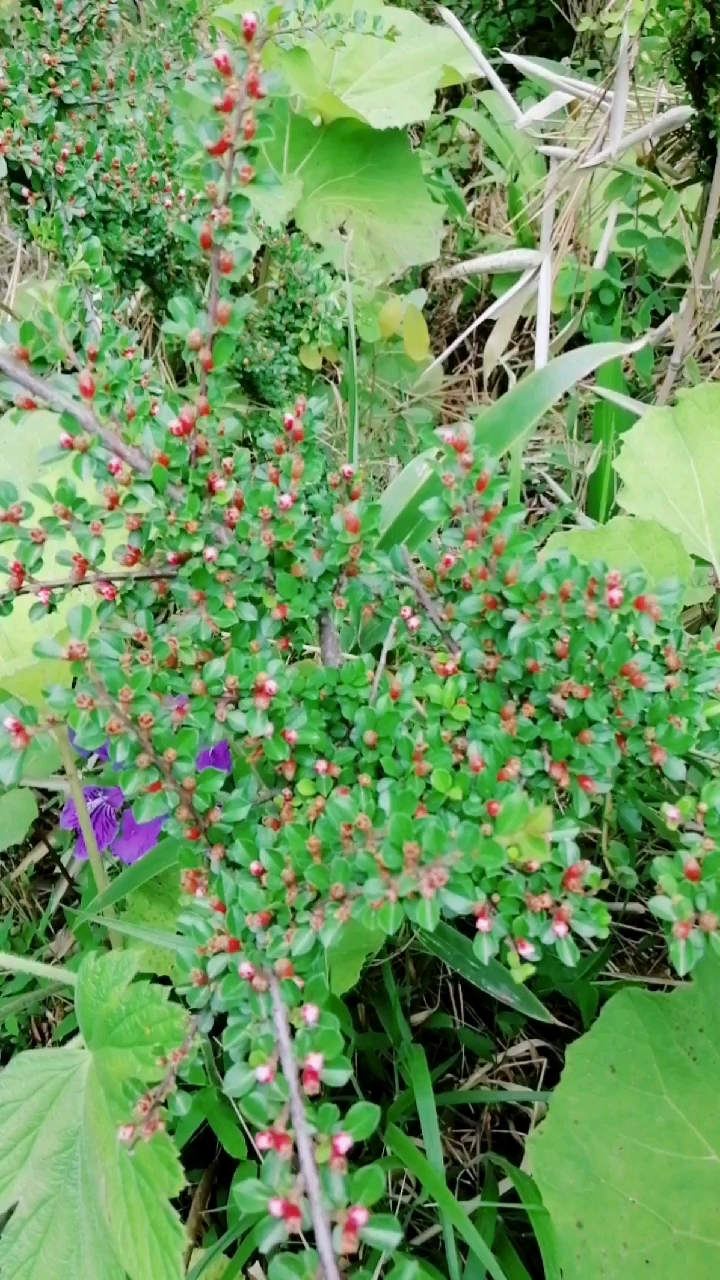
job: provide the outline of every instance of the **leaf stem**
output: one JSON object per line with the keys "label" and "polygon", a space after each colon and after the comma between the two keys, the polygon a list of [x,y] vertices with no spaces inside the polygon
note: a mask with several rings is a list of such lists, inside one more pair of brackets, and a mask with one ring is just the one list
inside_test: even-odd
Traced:
{"label": "leaf stem", "polygon": [[[84,838],[96,890],[99,896],[109,889],[110,883],[97,842],[85,800],[83,785],[77,769],[73,752],[64,726],[58,726],[55,732],[70,790],[77,812],[81,831]],[[108,934],[112,948],[122,949],[122,940],[117,933],[109,929]],[[109,920],[115,920],[114,908],[108,905],[102,913]]]}
{"label": "leaf stem", "polygon": [[28,957],[0,951],[0,969],[12,972],[28,974],[38,978],[73,985],[78,981],[76,973],[61,965],[53,965],[34,960]]}

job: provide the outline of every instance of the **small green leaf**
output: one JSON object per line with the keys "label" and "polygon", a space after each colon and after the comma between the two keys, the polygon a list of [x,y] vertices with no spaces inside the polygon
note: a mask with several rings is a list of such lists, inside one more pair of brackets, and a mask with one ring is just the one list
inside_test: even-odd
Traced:
{"label": "small green leaf", "polygon": [[341,996],[356,985],[366,961],[376,955],[386,941],[386,935],[379,930],[370,930],[352,920],[343,926],[341,931],[327,951],[327,959],[331,990],[334,995]]}
{"label": "small green leaf", "polygon": [[38,815],[38,809],[34,792],[28,786],[11,790],[0,796],[0,851],[4,851],[14,845],[21,844],[27,835]]}

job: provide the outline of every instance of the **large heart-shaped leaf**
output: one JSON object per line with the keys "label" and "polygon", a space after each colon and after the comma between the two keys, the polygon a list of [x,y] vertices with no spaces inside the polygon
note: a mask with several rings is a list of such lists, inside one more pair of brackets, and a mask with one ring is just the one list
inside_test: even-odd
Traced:
{"label": "large heart-shaped leaf", "polygon": [[621,449],[614,465],[624,483],[617,502],[626,510],[646,519],[655,519],[679,535],[688,551],[710,563],[720,577],[720,384],[708,384],[679,392],[676,406],[650,409],[624,436]]}
{"label": "large heart-shaped leaf", "polygon": [[276,107],[274,135],[259,149],[258,181],[246,189],[261,217],[286,218],[293,209],[296,223],[312,239],[325,246],[338,264],[342,263],[348,238],[353,273],[376,283],[416,265],[430,262],[438,256],[443,232],[442,208],[433,202],[424,181],[419,157],[411,151],[406,132],[398,130],[377,131],[357,120],[341,119],[319,128],[304,117],[292,113],[285,102]]}
{"label": "large heart-shaped leaf", "polygon": [[[359,119],[378,129],[396,128],[428,119],[433,110],[437,90],[478,74],[475,62],[453,32],[445,26],[431,24],[409,9],[368,4],[360,7],[369,11],[379,33],[369,31],[367,19],[363,31],[346,30],[340,43],[332,31],[329,41],[313,34],[299,40],[290,50],[276,52],[276,59],[293,92],[300,95],[307,109],[328,121],[343,117]],[[392,29],[394,35],[390,39],[381,33]]]}
{"label": "large heart-shaped leaf", "polygon": [[82,1040],[62,1048],[38,1049],[16,1055],[0,1076],[0,1213],[14,1210],[0,1237],[0,1274],[22,1280],[181,1280],[185,1273],[183,1256],[187,1241],[181,1222],[169,1202],[181,1191],[185,1179],[168,1135],[160,1132],[131,1151],[118,1140],[118,1128],[129,1121],[138,1089],[160,1080],[165,1072],[158,1059],[181,1045],[187,1024],[181,1007],[168,1001],[169,989],[143,982],[132,983],[137,961],[130,952],[87,955],[78,972],[75,1006]]}
{"label": "large heart-shaped leaf", "polygon": [[710,954],[697,968],[695,985],[667,995],[629,989],[611,997],[592,1030],[569,1047],[565,1070],[550,1105],[548,1117],[529,1141],[533,1173],[557,1231],[564,1280],[666,1280],[673,1276],[711,1277],[720,1273],[720,1227],[717,1210],[720,1193],[720,1111],[716,1097],[720,1057],[720,960]]}

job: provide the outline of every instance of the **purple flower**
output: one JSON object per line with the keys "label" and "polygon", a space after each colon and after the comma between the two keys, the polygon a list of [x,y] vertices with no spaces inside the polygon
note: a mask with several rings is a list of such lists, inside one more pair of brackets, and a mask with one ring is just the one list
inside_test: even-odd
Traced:
{"label": "purple flower", "polygon": [[228,773],[232,770],[232,757],[229,742],[225,739],[213,746],[201,750],[196,759],[196,766],[199,772],[212,768]]}
{"label": "purple flower", "polygon": [[78,755],[86,759],[94,755],[100,762],[108,762],[110,757],[109,742],[104,743],[99,749],[87,750],[79,746],[75,732],[69,727],[68,732],[69,739],[73,748]]}
{"label": "purple flower", "polygon": [[[100,853],[108,849],[123,862],[130,865],[137,861],[157,845],[166,817],[162,816],[145,823],[138,823],[129,809],[123,814],[121,835],[119,814],[125,801],[124,793],[120,787],[91,787],[84,788],[84,798]],[[74,852],[77,859],[86,860],[88,856],[85,840],[81,830],[78,812],[74,800],[68,799],[60,818],[60,828],[79,833]]]}

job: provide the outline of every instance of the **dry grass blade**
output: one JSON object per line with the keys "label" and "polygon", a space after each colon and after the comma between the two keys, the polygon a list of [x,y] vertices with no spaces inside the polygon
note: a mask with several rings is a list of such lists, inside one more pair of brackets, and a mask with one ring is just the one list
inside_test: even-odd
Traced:
{"label": "dry grass blade", "polygon": [[442,281],[467,277],[471,275],[523,271],[541,266],[542,253],[537,250],[516,248],[498,252],[483,254],[455,265],[437,274],[436,279]]}
{"label": "dry grass blade", "polygon": [[475,61],[479,69],[501,98],[510,111],[513,118],[516,122],[522,114],[518,105],[512,95],[486,57],[475,40],[471,37],[462,24],[451,11],[443,6],[439,6],[439,12],[444,21],[459,38]]}
{"label": "dry grass blade", "polygon": [[668,110],[624,137],[615,148],[610,145],[581,162],[580,169],[587,169],[617,158],[629,150],[647,141],[655,141],[669,133],[684,126],[694,114],[694,108],[687,106],[678,106]]}

